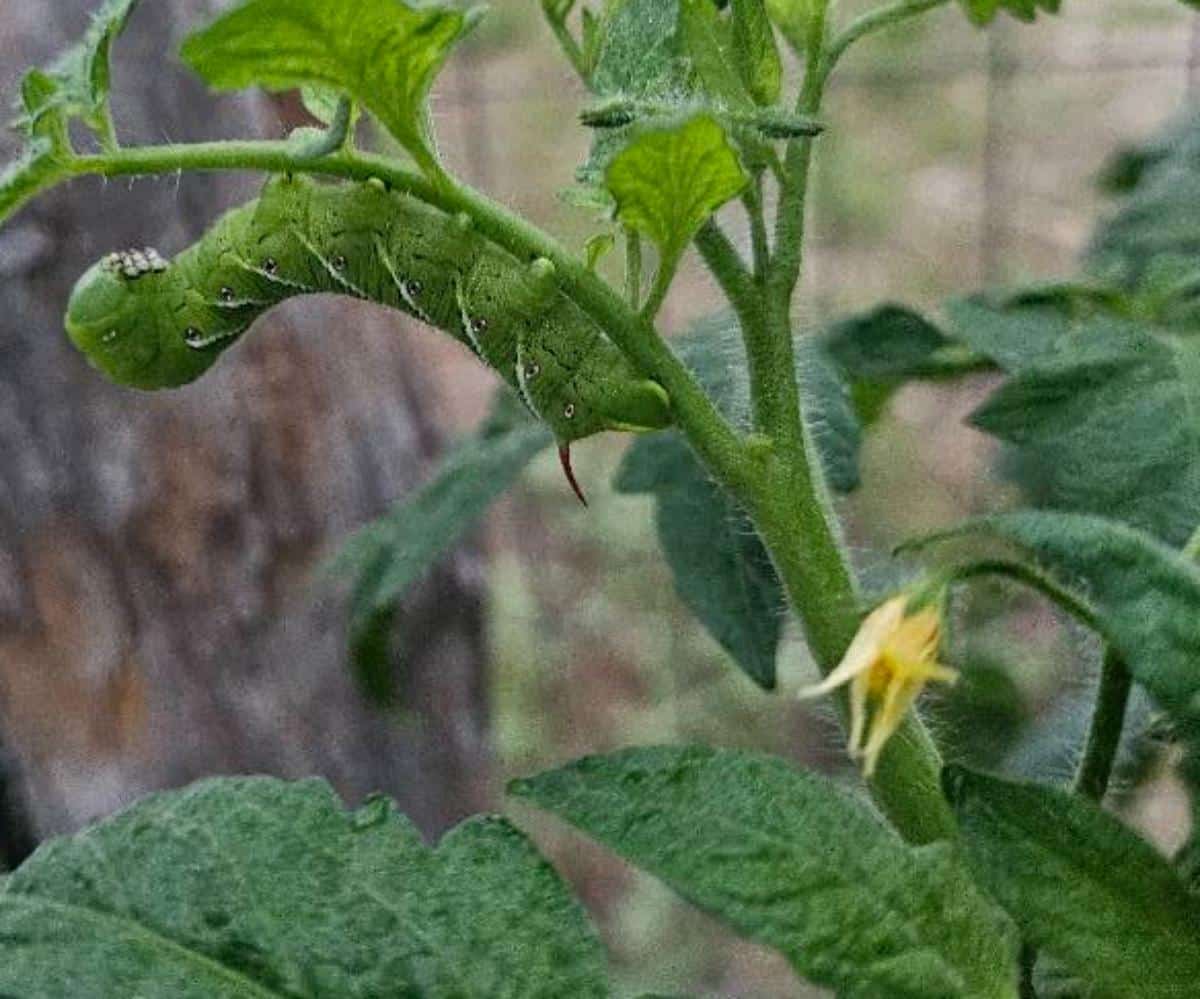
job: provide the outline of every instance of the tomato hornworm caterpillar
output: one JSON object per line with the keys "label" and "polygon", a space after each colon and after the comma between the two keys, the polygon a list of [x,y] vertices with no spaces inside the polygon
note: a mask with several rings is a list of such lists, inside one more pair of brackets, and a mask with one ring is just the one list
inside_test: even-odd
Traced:
{"label": "tomato hornworm caterpillar", "polygon": [[72,294],[65,322],[70,337],[95,366],[118,384],[147,389],[181,386],[200,377],[263,313],[289,297],[318,292],[341,293],[391,306],[455,336],[517,389],[528,408],[554,430],[568,481],[583,500],[570,468],[569,443],[604,430],[652,430],[671,423],[668,395],[656,382],[640,377],[594,322],[557,287],[553,265],[544,259],[525,265],[475,231],[466,215],[454,217],[389,189],[381,182],[321,184],[300,176],[271,178],[258,200],[229,212],[198,242],[169,263],[151,249],[110,254],[82,276]]}

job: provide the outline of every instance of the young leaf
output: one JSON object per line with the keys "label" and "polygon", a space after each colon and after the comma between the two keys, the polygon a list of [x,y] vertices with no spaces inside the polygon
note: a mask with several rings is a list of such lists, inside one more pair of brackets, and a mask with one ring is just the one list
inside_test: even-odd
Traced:
{"label": "young leaf", "polygon": [[1016,19],[1027,22],[1034,21],[1039,11],[1051,14],[1058,14],[1061,8],[1061,0],[960,0],[970,19],[978,25],[988,25],[1000,11],[1007,12]]}
{"label": "young leaf", "polygon": [[[639,438],[629,450],[613,484],[619,492],[655,494],[658,536],[681,599],[747,675],[764,689],[774,689],[777,650],[782,628],[783,590],[763,544],[744,513],[709,477],[682,436],[673,431]],[[807,419],[832,485],[845,492],[858,484],[859,427],[846,388],[812,337],[797,341],[797,375],[802,384]],[[737,321],[726,313],[702,322],[674,345],[726,417],[744,427],[748,421],[749,388]]]}
{"label": "young leaf", "polygon": [[439,469],[416,493],[397,504],[389,514],[359,531],[327,567],[328,572],[354,578],[350,615],[350,642],[355,669],[368,693],[387,695],[392,685],[384,680],[390,669],[390,637],[396,605],[437,559],[453,547],[521,473],[536,454],[553,442],[552,434],[544,425],[510,415],[503,400],[481,433],[466,440],[445,457]]}
{"label": "young leaf", "polygon": [[373,113],[424,169],[437,173],[425,101],[435,78],[453,47],[478,20],[479,8],[466,12],[444,5],[413,5],[403,0],[361,0],[351,5],[338,0],[246,0],[206,28],[187,39],[181,52],[186,61],[215,88],[235,89],[258,84],[275,90],[319,84],[351,97]]}
{"label": "young leaf", "polygon": [[680,23],[688,55],[705,90],[716,102],[733,107],[752,107],[753,100],[742,70],[740,54],[735,51],[733,23],[721,16],[711,0],[680,0]]}
{"label": "young leaf", "polygon": [[169,996],[173,999],[265,999],[281,995],[470,997],[605,996],[602,952],[584,916],[557,876],[520,833],[501,818],[474,818],[446,835],[435,851],[425,846],[411,823],[381,797],[348,814],[324,782],[243,778],[206,781],[181,791],[155,795],[74,837],[47,842],[0,887],[0,926],[5,958],[0,964],[0,993],[16,996]]}
{"label": "young leaf", "polygon": [[763,106],[772,106],[779,100],[783,79],[782,63],[763,0],[733,0],[733,49],[744,86],[756,103]]}
{"label": "young leaf", "polygon": [[1016,939],[1009,921],[971,884],[952,845],[909,848],[862,804],[825,779],[795,771],[779,758],[696,746],[636,749],[578,761],[566,767],[509,785],[510,792],[558,815],[663,880],[690,901],[731,925],[741,934],[781,951],[800,974],[847,996],[887,996],[891,999],[1013,999],[1016,995]]}
{"label": "young leaf", "polygon": [[[1133,675],[1160,704],[1182,722],[1200,720],[1200,571],[1190,559],[1143,533],[1100,517],[1048,512],[1019,512],[980,519],[905,546],[911,550],[925,550],[952,540],[991,540],[1015,547],[1015,555],[1002,554],[984,561],[1032,571],[1034,581],[1044,581],[1044,590],[1085,616],[1123,659]],[[965,566],[977,561],[967,556]]]}
{"label": "young leaf", "polygon": [[1011,783],[953,767],[945,772],[946,791],[960,820],[968,862],[980,883],[1006,908],[1030,942],[1054,955],[1081,978],[1102,988],[1106,994],[1131,997],[1180,996],[1193,992],[1200,973],[1200,907],[1163,859],[1146,843],[1093,803],[1049,787]]}
{"label": "young leaf", "polygon": [[605,174],[605,184],[617,203],[617,216],[624,225],[648,236],[658,245],[664,266],[669,274],[700,227],[720,207],[743,189],[749,180],[722,126],[710,116],[701,114],[673,128],[648,130],[631,141],[611,162]]}
{"label": "young leaf", "polygon": [[[82,41],[62,54],[43,71],[34,71],[27,75],[23,88],[24,113],[17,126],[30,135],[43,134],[43,123],[47,116],[56,117],[63,129],[68,118],[79,117],[106,142],[111,141],[111,121],[109,116],[110,52],[112,43],[122,32],[140,0],[107,0],[96,12]],[[40,93],[31,101],[31,86]]]}

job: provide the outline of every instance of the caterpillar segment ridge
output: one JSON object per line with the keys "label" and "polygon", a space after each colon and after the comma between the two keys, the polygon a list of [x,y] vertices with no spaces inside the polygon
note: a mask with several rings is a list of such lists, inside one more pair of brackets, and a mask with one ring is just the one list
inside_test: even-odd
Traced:
{"label": "caterpillar segment ridge", "polygon": [[306,294],[339,293],[397,309],[458,339],[518,392],[529,410],[555,432],[565,476],[578,497],[586,503],[570,464],[570,444],[602,431],[642,432],[664,428],[672,423],[669,399],[661,385],[638,374],[597,325],[557,286],[553,265],[545,259],[524,263],[481,235],[465,216],[447,214],[378,182],[324,184],[304,177],[282,176],[270,179],[257,200],[228,212],[202,239],[169,262],[152,249],[110,253],[82,276],[70,297],[65,325],[73,342],[101,372],[119,384],[149,390],[181,386],[196,380],[266,312],[287,299]]}

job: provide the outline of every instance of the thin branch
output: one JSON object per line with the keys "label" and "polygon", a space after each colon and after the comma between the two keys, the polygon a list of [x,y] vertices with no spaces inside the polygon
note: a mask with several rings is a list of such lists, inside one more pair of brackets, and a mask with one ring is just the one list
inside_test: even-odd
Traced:
{"label": "thin branch", "polygon": [[756,291],[751,274],[737,250],[714,218],[710,218],[696,235],[694,242],[702,258],[714,276],[722,290],[740,316],[750,308],[756,296]]}
{"label": "thin branch", "polygon": [[764,211],[763,200],[762,175],[758,173],[744,194],[742,199],[750,224],[755,278],[758,283],[764,281],[770,266],[770,255]]}
{"label": "thin branch", "polygon": [[626,228],[625,233],[625,288],[627,302],[632,310],[636,311],[640,308],[642,267],[643,266],[641,240],[638,231]]}
{"label": "thin branch", "polygon": [[833,38],[827,49],[824,71],[827,77],[850,47],[865,36],[920,15],[950,2],[950,0],[898,0],[893,3],[867,12],[851,22],[845,29]]}
{"label": "thin branch", "polygon": [[1073,787],[1075,793],[1096,802],[1103,801],[1116,759],[1132,684],[1132,677],[1122,658],[1109,646],[1105,654],[1091,724]]}

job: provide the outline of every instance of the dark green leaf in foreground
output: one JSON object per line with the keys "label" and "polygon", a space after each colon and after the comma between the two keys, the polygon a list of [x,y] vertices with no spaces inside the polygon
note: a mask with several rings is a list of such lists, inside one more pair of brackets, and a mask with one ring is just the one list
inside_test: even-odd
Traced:
{"label": "dark green leaf in foreground", "polygon": [[982,557],[987,563],[1033,571],[1049,593],[1062,593],[1062,601],[1082,612],[1124,660],[1133,675],[1159,703],[1181,722],[1200,721],[1200,571],[1191,560],[1147,535],[1110,520],[1084,515],[1043,512],[1019,512],[980,519],[907,546],[914,550],[938,549],[944,542],[967,540],[1001,542],[1003,550],[998,554],[973,552],[955,556],[967,567]]}
{"label": "dark green leaf in foreground", "polygon": [[144,996],[177,999],[272,999],[287,996],[335,996],[339,999],[586,997],[605,996],[602,952],[577,903],[524,837],[503,819],[474,818],[447,834],[435,851],[425,846],[409,822],[382,798],[348,814],[324,782],[286,783],[269,779],[210,780],[178,792],[156,795],[73,838],[49,841],[0,888],[0,994],[17,999]]}
{"label": "dark green leaf in foreground", "polygon": [[795,771],[781,759],[704,747],[665,747],[633,750],[583,760],[510,786],[510,792],[558,815],[663,880],[690,901],[728,923],[744,935],[781,951],[800,974],[848,997],[903,999],[1016,997],[1016,938],[1006,918],[973,886],[951,845],[910,848],[862,804],[826,779]]}
{"label": "dark green leaf in foreground", "polygon": [[425,485],[396,505],[389,514],[358,532],[331,563],[329,571],[355,579],[352,597],[350,632],[355,666],[365,690],[379,701],[390,697],[390,640],[396,604],[439,558],[449,551],[479,520],[494,501],[514,483],[535,455],[552,443],[552,435],[544,425],[531,420],[508,393],[504,393],[484,429],[452,450]]}
{"label": "dark green leaf in foreground", "polygon": [[945,773],[947,791],[961,824],[968,861],[978,880],[1011,914],[1027,938],[1059,959],[1080,977],[1104,990],[1105,995],[1142,999],[1193,995],[1200,980],[1200,907],[1153,848],[1092,803],[1049,787],[1011,783],[956,768]]}
{"label": "dark green leaf in foreground", "polygon": [[191,36],[182,47],[185,60],[213,86],[228,90],[257,85],[278,89],[320,84],[351,97],[373,113],[424,169],[434,163],[425,101],[433,82],[455,43],[469,30],[477,18],[477,11],[466,12],[446,5],[413,5],[402,0],[245,0],[205,29]]}
{"label": "dark green leaf in foreground", "polygon": [[[711,480],[680,433],[671,431],[639,438],[630,449],[615,481],[618,492],[654,494],[657,501],[656,519],[660,544],[671,568],[680,598],[748,676],[765,689],[774,688],[777,650],[782,631],[785,595],[763,544],[743,511]],[[844,492],[857,486],[860,431],[847,389],[813,337],[798,341],[798,376],[803,386],[809,425],[832,485]],[[693,331],[675,341],[676,349],[727,418],[744,427],[748,421],[749,387],[739,329],[731,315],[721,314],[699,324]]]}

